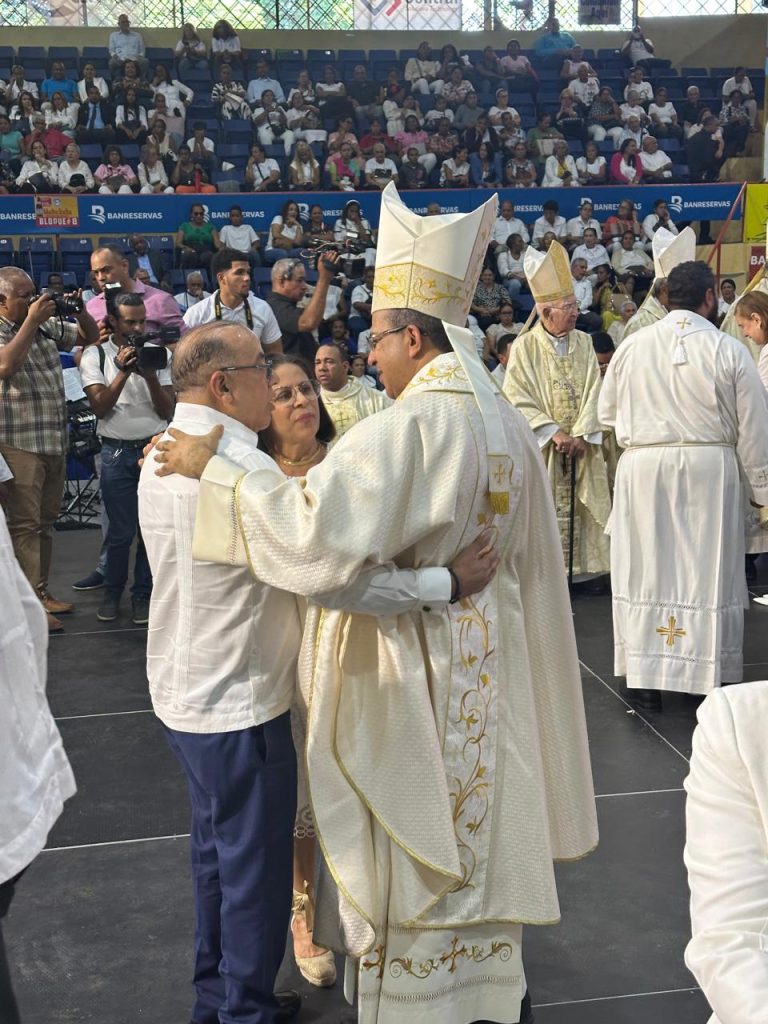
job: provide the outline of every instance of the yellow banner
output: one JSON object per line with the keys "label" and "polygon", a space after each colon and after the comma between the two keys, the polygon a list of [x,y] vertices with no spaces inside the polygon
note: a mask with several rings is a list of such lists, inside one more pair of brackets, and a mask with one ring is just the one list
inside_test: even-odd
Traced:
{"label": "yellow banner", "polygon": [[748,184],[747,191],[744,218],[744,233],[743,240],[747,243],[766,243],[766,223],[768,219],[768,184]]}
{"label": "yellow banner", "polygon": [[38,194],[34,196],[35,208],[35,220],[38,227],[52,228],[61,227],[79,227],[79,222],[77,196],[73,195],[52,195]]}

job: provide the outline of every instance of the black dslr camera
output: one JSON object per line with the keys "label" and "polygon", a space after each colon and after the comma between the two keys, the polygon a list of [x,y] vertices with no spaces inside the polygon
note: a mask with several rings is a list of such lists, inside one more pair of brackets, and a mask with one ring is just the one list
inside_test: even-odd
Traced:
{"label": "black dslr camera", "polygon": [[84,305],[81,298],[76,294],[59,294],[50,289],[46,289],[41,293],[53,301],[55,306],[55,315],[63,318],[76,316],[83,311]]}
{"label": "black dslr camera", "polygon": [[[302,255],[313,270],[322,265],[332,269],[350,280],[362,278],[365,268],[365,252],[368,246],[362,242],[351,240],[347,240],[342,243],[330,242],[318,238],[309,240],[308,249]],[[333,263],[324,258],[330,252],[339,253],[340,257],[339,262]],[[338,285],[342,283],[339,278],[334,278],[333,283]]]}
{"label": "black dslr camera", "polygon": [[124,343],[131,346],[137,352],[137,364],[139,368],[153,370],[166,369],[168,362],[168,353],[164,346],[178,341],[180,337],[180,332],[178,328],[168,326],[154,332],[130,333],[123,336]]}

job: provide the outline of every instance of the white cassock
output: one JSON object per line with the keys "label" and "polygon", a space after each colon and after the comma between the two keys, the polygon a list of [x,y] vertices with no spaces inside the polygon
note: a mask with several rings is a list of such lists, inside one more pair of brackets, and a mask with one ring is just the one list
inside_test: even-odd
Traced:
{"label": "white cassock", "polygon": [[624,450],[618,464],[610,523],[615,657],[615,675],[626,676],[628,686],[705,694],[722,683],[742,679],[743,612],[748,600],[744,572],[745,479],[757,504],[768,504],[768,401],[747,348],[694,312],[675,310],[655,326],[646,328],[624,340],[608,367],[597,406],[600,422],[615,429],[617,442]]}
{"label": "white cassock", "polygon": [[334,424],[336,436],[334,443],[356,423],[390,405],[391,401],[385,393],[365,386],[358,378],[350,377],[346,384],[336,392],[321,388],[321,398]]}
{"label": "white cassock", "polygon": [[[227,563],[248,561],[255,576],[307,596],[342,585],[371,561],[411,567],[447,564],[486,524],[495,524],[502,563],[485,592],[451,606],[441,615],[416,612],[377,618],[309,607],[299,675],[308,710],[307,768],[316,830],[337,895],[331,944],[357,958],[358,1007],[361,1024],[467,1024],[481,1019],[516,1022],[525,988],[521,960],[521,925],[555,923],[560,917],[552,860],[580,858],[596,845],[597,831],[578,662],[550,486],[535,440],[524,419],[499,393],[495,394],[513,467],[504,486],[510,491],[510,513],[494,518],[491,510],[484,423],[468,381],[455,354],[442,354],[422,368],[393,406],[357,424],[305,478],[280,484],[256,471],[247,475],[221,458],[212,459],[201,482],[194,546],[195,558]],[[317,936],[322,942],[323,893],[319,890]]]}
{"label": "white cassock", "polygon": [[699,708],[689,775],[684,784],[688,794],[686,811],[687,827],[685,857],[691,893],[692,938],[685,951],[685,962],[697,980],[714,1012],[708,1024],[765,1024],[768,1014],[768,780],[766,776],[765,724],[768,719],[768,680],[714,691]]}

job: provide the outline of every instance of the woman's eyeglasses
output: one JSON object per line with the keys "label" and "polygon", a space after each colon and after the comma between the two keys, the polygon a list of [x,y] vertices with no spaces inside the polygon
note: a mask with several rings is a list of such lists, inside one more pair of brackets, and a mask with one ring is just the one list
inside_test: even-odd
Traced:
{"label": "woman's eyeglasses", "polygon": [[320,385],[318,381],[314,380],[307,380],[293,386],[286,386],[275,388],[272,393],[272,402],[276,405],[287,405],[295,402],[297,396],[300,395],[306,399],[319,396],[320,390]]}

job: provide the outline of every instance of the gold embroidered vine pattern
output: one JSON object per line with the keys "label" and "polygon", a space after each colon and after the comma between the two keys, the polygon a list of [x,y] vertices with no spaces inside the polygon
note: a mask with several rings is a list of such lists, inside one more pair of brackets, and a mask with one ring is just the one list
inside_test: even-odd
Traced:
{"label": "gold embroidered vine pattern", "polygon": [[410,957],[392,959],[389,968],[390,974],[394,979],[406,974],[423,981],[447,966],[449,974],[454,974],[458,968],[458,961],[481,963],[489,959],[498,957],[503,963],[509,960],[513,951],[512,944],[501,941],[493,941],[488,952],[484,946],[463,944],[458,936],[454,936],[450,950],[444,952],[438,957],[416,962]]}

